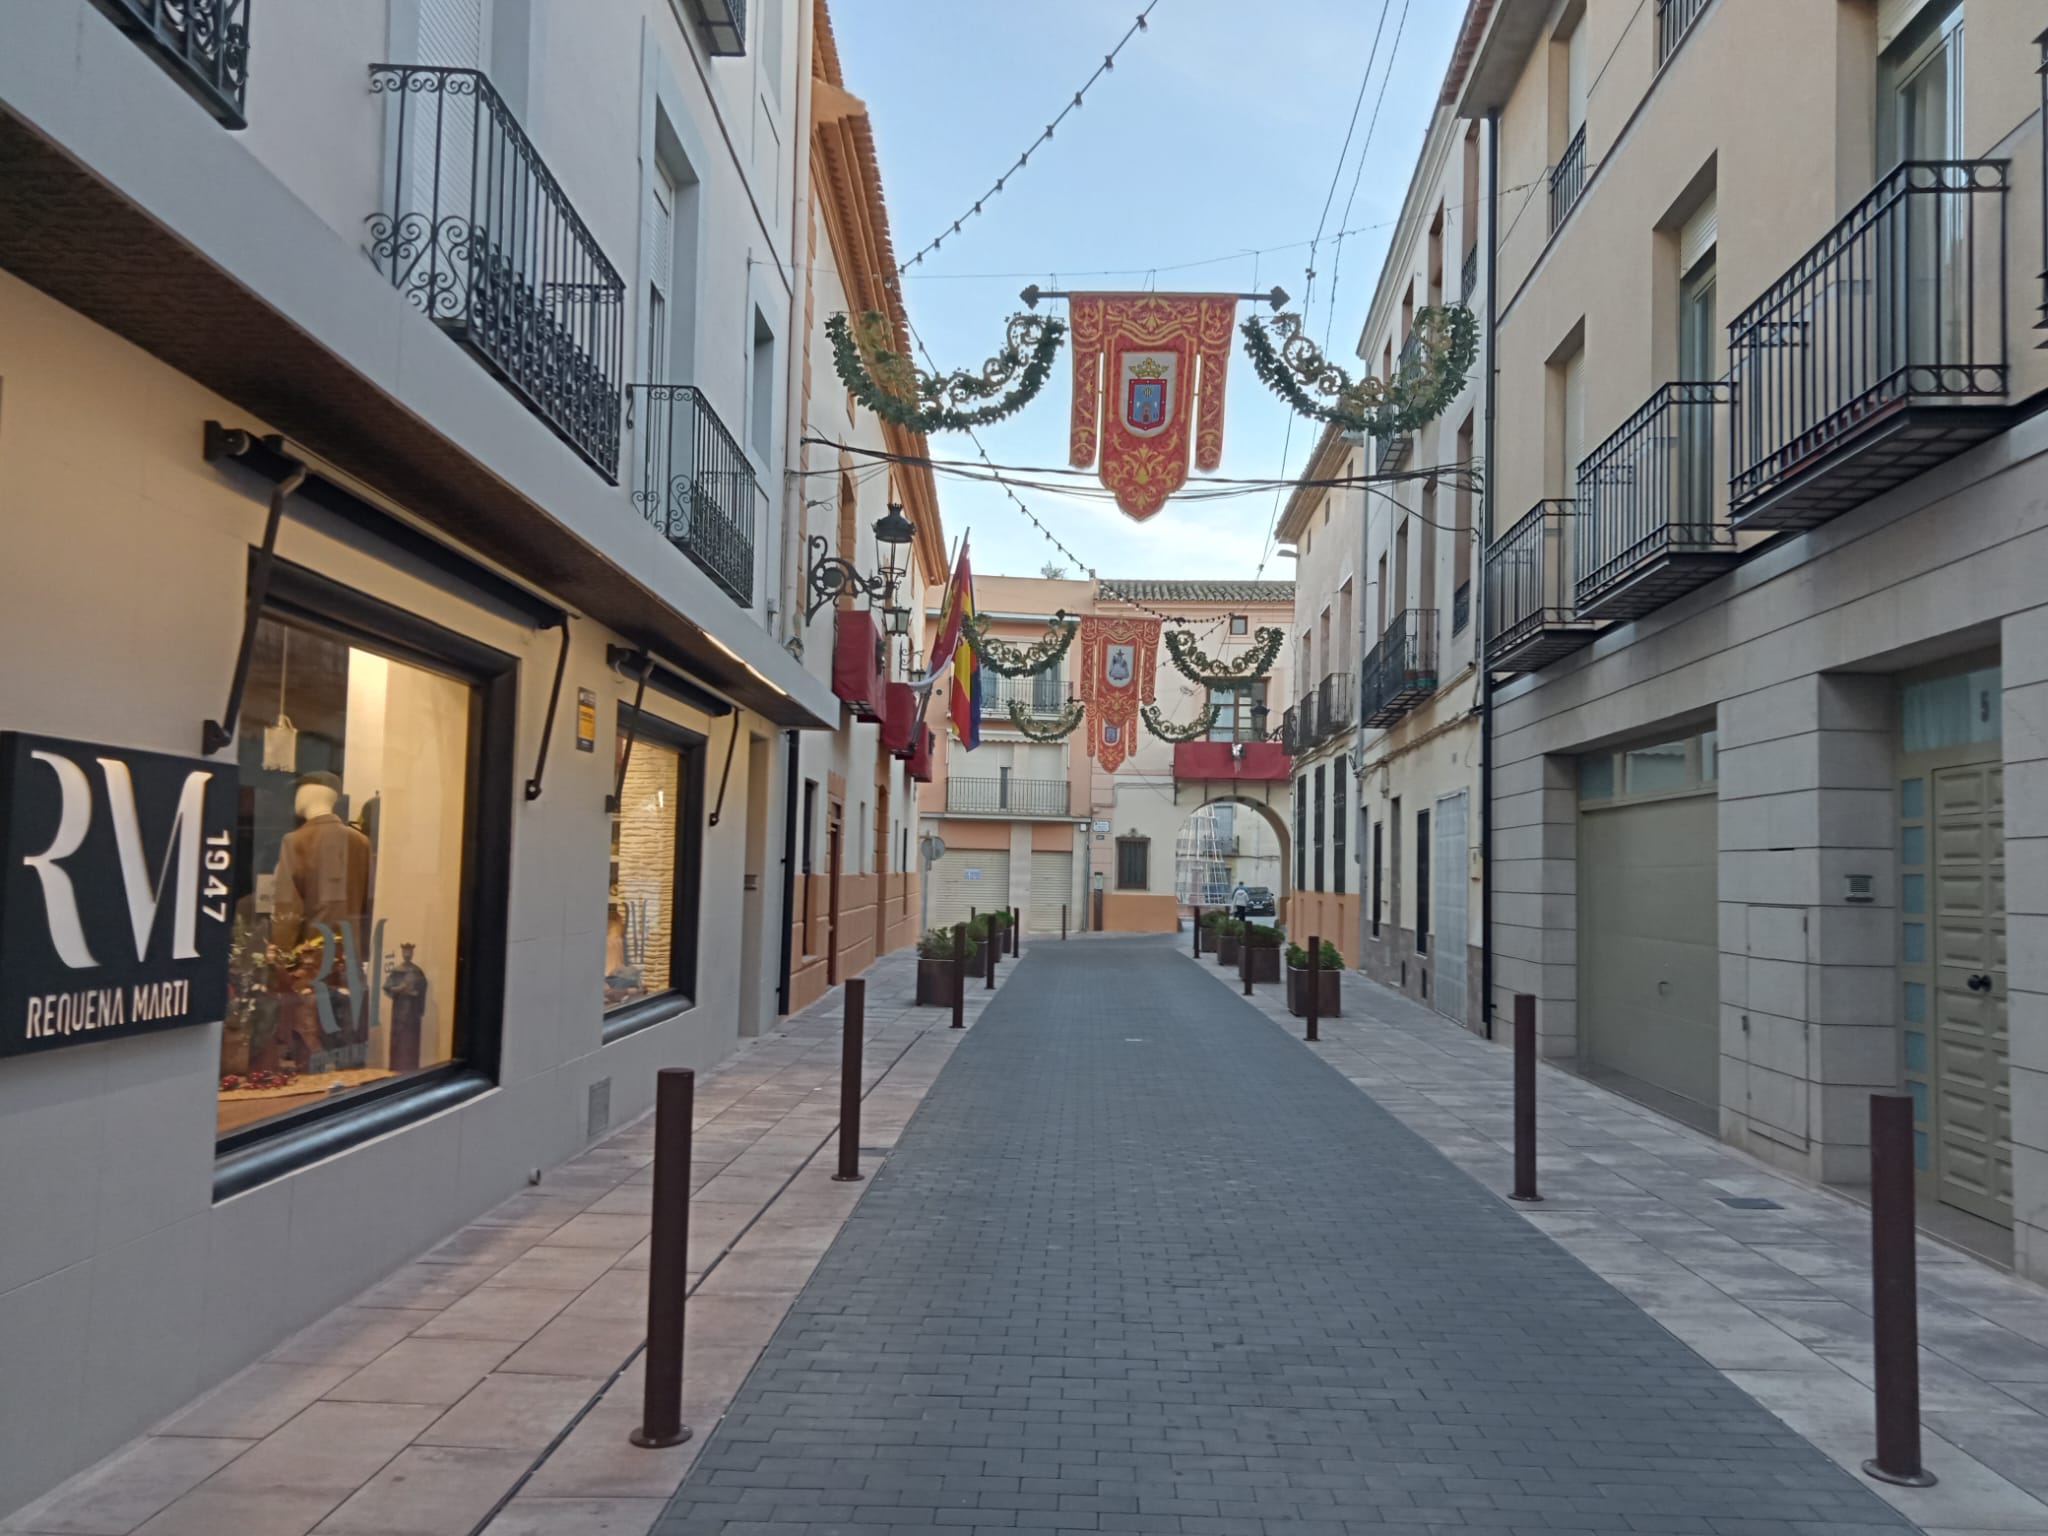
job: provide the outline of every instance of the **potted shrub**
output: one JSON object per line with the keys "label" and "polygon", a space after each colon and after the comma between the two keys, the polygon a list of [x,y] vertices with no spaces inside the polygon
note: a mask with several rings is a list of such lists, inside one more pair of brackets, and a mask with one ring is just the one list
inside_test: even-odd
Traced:
{"label": "potted shrub", "polygon": [[1242,933],[1241,941],[1249,951],[1251,979],[1255,982],[1280,982],[1282,932],[1276,927],[1247,922],[1241,925]]}
{"label": "potted shrub", "polygon": [[[1320,948],[1316,980],[1319,1018],[1340,1017],[1341,979],[1344,962],[1335,945],[1325,939]],[[1290,942],[1287,946],[1286,998],[1290,1013],[1297,1017],[1305,1017],[1308,985],[1307,952],[1304,947]]]}
{"label": "potted shrub", "polygon": [[1228,919],[1228,914],[1220,909],[1211,909],[1202,913],[1198,926],[1199,953],[1216,953],[1220,926]]}
{"label": "potted shrub", "polygon": [[1236,918],[1225,917],[1217,925],[1215,930],[1217,937],[1215,949],[1218,966],[1228,969],[1235,968],[1239,962],[1239,948],[1245,924]]}
{"label": "potted shrub", "polygon": [[[951,1007],[954,995],[954,936],[951,927],[936,927],[927,931],[917,943],[918,962],[915,1000],[918,1005]],[[974,950],[971,942],[969,948],[970,968]]]}
{"label": "potted shrub", "polygon": [[1007,956],[1009,952],[1010,913],[1006,909],[998,909],[986,914],[989,936],[997,945],[999,958]]}

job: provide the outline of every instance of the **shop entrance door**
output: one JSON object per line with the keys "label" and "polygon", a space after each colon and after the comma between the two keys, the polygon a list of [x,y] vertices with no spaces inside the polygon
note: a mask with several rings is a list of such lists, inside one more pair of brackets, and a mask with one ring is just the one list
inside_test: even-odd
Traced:
{"label": "shop entrance door", "polygon": [[2005,1226],[2012,1223],[2011,1103],[2009,1086],[2004,881],[2003,773],[2001,763],[1982,763],[1933,772],[1934,919],[1935,1175],[1940,1200]]}

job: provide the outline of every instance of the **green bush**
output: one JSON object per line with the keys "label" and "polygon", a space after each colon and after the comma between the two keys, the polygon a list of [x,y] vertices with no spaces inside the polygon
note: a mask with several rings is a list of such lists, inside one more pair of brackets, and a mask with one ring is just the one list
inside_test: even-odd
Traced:
{"label": "green bush", "polygon": [[1278,949],[1282,941],[1281,931],[1276,927],[1247,922],[1242,925],[1243,941],[1250,947],[1256,949]]}
{"label": "green bush", "polygon": [[923,959],[948,960],[954,958],[954,937],[951,928],[936,927],[926,931],[917,944],[918,956]]}
{"label": "green bush", "polygon": [[1204,911],[1199,920],[1201,927],[1213,932],[1221,930],[1231,919],[1227,911],[1220,908],[1211,908]]}
{"label": "green bush", "polygon": [[[1341,970],[1345,967],[1341,954],[1332,942],[1325,940],[1321,943],[1318,963],[1319,969],[1332,971]],[[1307,950],[1302,946],[1291,942],[1287,946],[1287,962],[1290,968],[1306,969],[1308,961]]]}
{"label": "green bush", "polygon": [[980,913],[967,926],[967,935],[970,942],[976,944],[984,943],[989,937],[991,921],[990,914]]}
{"label": "green bush", "polygon": [[1216,931],[1220,937],[1242,938],[1247,926],[1243,921],[1226,915],[1216,926]]}

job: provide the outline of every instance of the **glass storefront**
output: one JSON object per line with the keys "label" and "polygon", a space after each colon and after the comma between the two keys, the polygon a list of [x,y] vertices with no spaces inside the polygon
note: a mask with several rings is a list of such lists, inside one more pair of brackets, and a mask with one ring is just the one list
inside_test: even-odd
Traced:
{"label": "glass storefront", "polygon": [[[604,1006],[608,1011],[671,990],[675,895],[679,845],[683,754],[661,741],[639,740],[631,745],[618,814],[612,818],[609,896],[607,913]],[[619,751],[626,751],[626,737],[620,735]]]}
{"label": "glass storefront", "polygon": [[217,1123],[221,1135],[456,1059],[466,822],[476,689],[466,681],[378,651],[304,618],[266,613],[258,622],[238,745],[240,781],[235,916],[228,1011],[222,1038]]}

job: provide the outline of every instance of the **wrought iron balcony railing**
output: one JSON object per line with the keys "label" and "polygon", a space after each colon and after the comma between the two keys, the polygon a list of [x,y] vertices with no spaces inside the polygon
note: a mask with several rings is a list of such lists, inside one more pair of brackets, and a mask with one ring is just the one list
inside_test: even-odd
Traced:
{"label": "wrought iron balcony railing", "polygon": [[1361,682],[1361,717],[1365,726],[1379,728],[1390,726],[1434,694],[1437,684],[1437,609],[1415,609],[1396,614],[1367,658]]}
{"label": "wrought iron balcony railing", "polygon": [[1461,272],[1461,303],[1469,303],[1476,289],[1479,271],[1479,251],[1476,243],[1464,255]]}
{"label": "wrought iron balcony railing", "polygon": [[390,98],[391,154],[380,209],[369,218],[369,255],[395,288],[502,380],[531,409],[608,480],[618,481],[625,285],[497,91],[479,70],[381,64],[371,66],[371,90]]}
{"label": "wrought iron balcony railing", "polygon": [[636,435],[633,501],[644,517],[742,606],[752,605],[755,576],[754,541],[758,513],[766,500],[746,455],[698,389],[689,385],[637,384],[626,386],[627,425]]}
{"label": "wrought iron balcony railing", "polygon": [[1000,776],[964,777],[950,774],[947,780],[946,810],[966,814],[1059,817],[1069,816],[1069,784],[1065,779],[1039,780]]}
{"label": "wrought iron balcony railing", "polygon": [[1300,719],[1298,707],[1290,707],[1283,712],[1280,730],[1280,742],[1284,751],[1291,757],[1305,750],[1300,733]]}
{"label": "wrought iron balcony railing", "polygon": [[1549,232],[1554,235],[1582,195],[1586,178],[1586,128],[1582,123],[1549,176]]}
{"label": "wrought iron balcony railing", "polygon": [[1951,457],[1997,430],[2008,385],[2005,220],[2009,167],[2006,161],[1913,161],[1900,164],[1729,326],[1731,367],[1741,398],[1733,419],[1730,481],[1732,516],[1743,527],[1809,527]]}
{"label": "wrought iron balcony railing", "polygon": [[1734,386],[1724,381],[1678,381],[1663,386],[1578,466],[1574,525],[1573,609],[1578,618],[1625,619],[1640,616],[1719,575],[1735,558],[1735,539],[1720,505],[1715,416],[1734,398]]}
{"label": "wrought iron balcony railing", "polygon": [[1495,670],[1519,672],[1534,671],[1590,642],[1601,625],[1576,619],[1571,571],[1571,531],[1576,503],[1570,500],[1548,500],[1540,502],[1489,547],[1485,556],[1487,665]]}
{"label": "wrought iron balcony railing", "polygon": [[1456,636],[1464,631],[1470,621],[1471,583],[1469,579],[1457,586],[1454,595],[1452,615],[1452,635]]}
{"label": "wrought iron balcony railing", "polygon": [[249,51],[249,0],[98,0],[101,10],[152,54],[180,85],[228,129],[246,127],[245,105]]}
{"label": "wrought iron balcony railing", "polygon": [[1312,750],[1329,736],[1331,727],[1323,696],[1317,689],[1312,688],[1301,697],[1295,711],[1297,741],[1294,750],[1305,753]]}
{"label": "wrought iron balcony railing", "polygon": [[1355,725],[1357,694],[1355,679],[1351,673],[1331,673],[1322,679],[1316,690],[1317,711],[1325,740],[1344,731]]}
{"label": "wrought iron balcony railing", "polygon": [[1707,0],[1657,0],[1657,61],[1659,68],[1668,60],[1706,5]]}
{"label": "wrought iron balcony railing", "polygon": [[1012,678],[983,673],[983,726],[1001,725],[1008,719],[1012,702],[1018,704],[1027,715],[1036,718],[1056,718],[1068,704],[1068,693],[1056,670],[1025,677]]}

